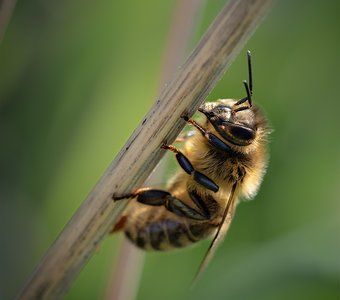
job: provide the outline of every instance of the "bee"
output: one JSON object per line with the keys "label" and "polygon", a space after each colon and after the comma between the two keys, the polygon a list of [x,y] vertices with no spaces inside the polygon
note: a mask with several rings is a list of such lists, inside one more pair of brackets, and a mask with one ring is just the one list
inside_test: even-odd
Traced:
{"label": "bee", "polygon": [[128,209],[114,229],[123,229],[128,239],[137,246],[145,250],[168,250],[187,246],[208,238],[213,238],[210,246],[201,264],[200,271],[207,265],[220,243],[224,239],[235,212],[236,207],[241,198],[252,199],[256,194],[259,188],[266,170],[268,160],[267,147],[267,138],[271,130],[264,115],[260,109],[252,103],[253,88],[251,54],[249,50],[247,53],[249,86],[247,80],[243,81],[246,93],[245,97],[239,100],[229,99],[221,99],[214,102],[208,102],[199,107],[198,111],[202,113],[204,118],[204,123],[200,124],[193,119],[184,114],[182,118],[195,129],[194,134],[184,137],[184,143],[182,151],[172,145],[162,144],[162,148],[174,153],[180,168],[168,185],[168,189],[141,188],[131,193],[123,195],[113,195],[114,201],[131,198],[137,200],[130,203]]}

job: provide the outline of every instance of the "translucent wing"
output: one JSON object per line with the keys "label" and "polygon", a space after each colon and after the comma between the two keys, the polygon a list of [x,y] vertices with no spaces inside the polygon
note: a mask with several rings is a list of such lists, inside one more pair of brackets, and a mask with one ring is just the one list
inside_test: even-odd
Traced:
{"label": "translucent wing", "polygon": [[191,131],[187,131],[183,132],[176,138],[175,143],[180,143],[184,142],[189,138],[193,137],[196,133],[196,131],[194,130],[189,130]]}
{"label": "translucent wing", "polygon": [[194,279],[193,284],[197,281],[198,277],[200,276],[211,260],[220,244],[224,239],[227,233],[231,223],[234,214],[235,208],[235,191],[237,186],[237,182],[232,187],[226,207],[224,211],[222,220],[220,225],[215,235],[213,240],[210,245],[202,261]]}

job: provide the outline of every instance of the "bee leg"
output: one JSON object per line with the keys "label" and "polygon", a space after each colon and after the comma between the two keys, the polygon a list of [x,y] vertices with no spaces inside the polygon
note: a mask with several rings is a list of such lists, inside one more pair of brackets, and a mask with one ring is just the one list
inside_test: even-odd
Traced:
{"label": "bee leg", "polygon": [[219,190],[219,186],[212,180],[201,172],[195,170],[194,168],[187,157],[179,150],[175,147],[171,145],[162,144],[162,148],[164,149],[172,151],[172,152],[176,153],[176,158],[179,164],[182,168],[187,174],[191,175],[194,180],[206,188],[213,191],[213,192],[217,192]]}
{"label": "bee leg", "polygon": [[217,202],[214,198],[213,196],[209,195],[209,194],[204,196],[203,200],[202,196],[197,193],[197,191],[193,190],[188,190],[189,195],[195,204],[199,209],[206,217],[208,219],[210,219],[215,216],[218,211],[219,207],[218,203]]}
{"label": "bee leg", "polygon": [[142,188],[133,193],[118,197],[114,196],[113,199],[116,200],[120,200],[124,198],[135,198],[139,202],[146,205],[157,206],[165,206],[165,208],[176,215],[185,217],[196,220],[206,220],[210,217],[202,210],[202,213],[186,204],[182,201],[171,195],[169,192],[162,190],[146,188]]}
{"label": "bee leg", "polygon": [[210,144],[219,150],[225,152],[230,152],[232,151],[229,145],[222,141],[222,140],[212,133],[205,129],[195,121],[187,116],[183,114],[182,118],[188,123],[192,125],[197,129],[198,129],[201,134],[207,139]]}
{"label": "bee leg", "polygon": [[168,192],[161,190],[146,188],[141,188],[132,193],[120,195],[120,196],[113,195],[112,198],[115,202],[116,201],[124,199],[129,199],[136,198],[137,196],[137,201],[142,203],[145,204],[156,206],[161,205],[163,205],[165,202],[164,198],[170,195]]}

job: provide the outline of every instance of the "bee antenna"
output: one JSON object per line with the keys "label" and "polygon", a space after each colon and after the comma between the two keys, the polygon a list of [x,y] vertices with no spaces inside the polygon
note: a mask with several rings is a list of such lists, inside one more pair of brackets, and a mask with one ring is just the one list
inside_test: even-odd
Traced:
{"label": "bee antenna", "polygon": [[236,108],[233,110],[235,112],[243,110],[248,109],[251,107],[252,107],[252,101],[251,96],[253,93],[253,88],[252,73],[251,54],[250,50],[247,51],[248,68],[248,72],[249,86],[246,80],[243,81],[244,85],[246,90],[247,96],[243,98],[236,102],[234,106],[236,107],[242,104],[247,101],[248,101],[249,105],[249,107],[245,106]]}
{"label": "bee antenna", "polygon": [[249,89],[251,96],[253,93],[253,88],[252,71],[251,56],[251,52],[249,49],[247,52],[248,68],[248,75],[249,85]]}
{"label": "bee antenna", "polygon": [[251,91],[246,80],[243,81],[246,91],[247,95],[246,100],[247,98],[250,107],[252,107]]}
{"label": "bee antenna", "polygon": [[234,111],[236,112],[242,110],[247,109],[251,107],[252,107],[251,93],[247,82],[245,79],[243,82],[246,90],[247,96],[241,99],[235,103],[235,106],[238,106],[242,104],[247,101],[248,101],[249,105],[249,107],[244,107],[235,109]]}

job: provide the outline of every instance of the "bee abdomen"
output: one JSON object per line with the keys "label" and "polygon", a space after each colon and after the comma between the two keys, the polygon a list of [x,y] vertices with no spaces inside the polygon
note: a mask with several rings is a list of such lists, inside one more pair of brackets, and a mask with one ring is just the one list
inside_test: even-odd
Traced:
{"label": "bee abdomen", "polygon": [[194,243],[206,237],[209,233],[211,227],[206,222],[196,223],[198,222],[192,223],[184,221],[186,220],[180,221],[167,218],[159,221],[146,224],[142,226],[136,226],[136,224],[130,224],[125,230],[126,236],[137,246],[145,250],[171,250],[171,249],[184,247]]}

